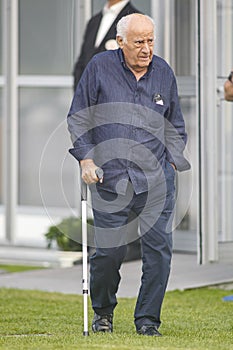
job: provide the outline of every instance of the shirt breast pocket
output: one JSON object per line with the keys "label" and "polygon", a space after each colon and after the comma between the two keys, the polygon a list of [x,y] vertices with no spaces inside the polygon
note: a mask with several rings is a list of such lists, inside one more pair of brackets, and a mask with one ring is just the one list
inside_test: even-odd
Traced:
{"label": "shirt breast pocket", "polygon": [[148,126],[153,130],[162,130],[160,129],[164,127],[164,119],[166,111],[166,106],[164,105],[159,105],[154,103],[152,107],[153,107],[150,111],[147,116],[148,117],[147,120]]}
{"label": "shirt breast pocket", "polygon": [[147,105],[150,110],[151,110],[156,114],[160,115],[164,117],[168,106],[167,106],[166,102],[166,98],[163,96],[159,94],[155,94],[154,93],[153,98],[151,98],[149,102],[148,100],[148,105]]}
{"label": "shirt breast pocket", "polygon": [[154,112],[159,114],[159,115],[163,116],[165,115],[166,107],[165,105],[161,105],[156,103],[156,104],[154,103],[152,107]]}
{"label": "shirt breast pocket", "polygon": [[153,110],[152,108],[145,108],[141,114],[140,115],[140,122],[141,128],[145,130],[151,134],[152,135],[156,135],[160,134],[160,138],[162,134],[163,136],[164,128],[164,122],[165,106],[153,106]]}

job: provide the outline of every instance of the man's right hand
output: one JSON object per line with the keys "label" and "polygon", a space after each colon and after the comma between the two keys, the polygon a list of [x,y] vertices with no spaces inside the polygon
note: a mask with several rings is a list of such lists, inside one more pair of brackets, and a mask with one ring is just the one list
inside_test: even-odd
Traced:
{"label": "man's right hand", "polygon": [[92,159],[85,159],[80,161],[80,165],[82,170],[82,175],[81,175],[84,182],[89,185],[93,183],[97,183],[98,181],[101,183],[103,182],[103,178],[99,179],[96,174],[96,169],[98,169],[98,168]]}

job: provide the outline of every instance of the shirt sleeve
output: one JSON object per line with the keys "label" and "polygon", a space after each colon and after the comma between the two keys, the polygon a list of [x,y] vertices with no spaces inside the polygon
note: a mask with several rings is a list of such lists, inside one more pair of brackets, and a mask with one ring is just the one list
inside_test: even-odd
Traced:
{"label": "shirt sleeve", "polygon": [[75,158],[79,161],[83,159],[89,158],[93,159],[94,155],[94,149],[95,145],[92,140],[92,126],[93,106],[95,106],[97,99],[97,93],[98,89],[97,82],[97,69],[94,57],[89,63],[86,68],[79,82],[74,95],[69,112],[67,117],[68,129],[70,133],[73,146],[69,151]]}

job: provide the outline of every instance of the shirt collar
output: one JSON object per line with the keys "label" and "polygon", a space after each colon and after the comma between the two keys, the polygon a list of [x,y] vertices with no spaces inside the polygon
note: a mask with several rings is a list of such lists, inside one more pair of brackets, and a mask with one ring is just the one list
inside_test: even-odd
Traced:
{"label": "shirt collar", "polygon": [[[149,65],[147,72],[146,71],[145,76],[149,76],[152,71],[154,70],[155,66],[155,55],[153,55],[152,60]],[[124,68],[129,70],[129,69],[126,64],[125,61],[124,55],[122,49],[119,48],[118,50],[120,61]]]}
{"label": "shirt collar", "polygon": [[105,15],[105,14],[110,12],[115,14],[117,16],[126,5],[129,1],[130,0],[123,0],[118,3],[110,7],[109,8],[107,3],[106,3],[103,9],[103,15]]}

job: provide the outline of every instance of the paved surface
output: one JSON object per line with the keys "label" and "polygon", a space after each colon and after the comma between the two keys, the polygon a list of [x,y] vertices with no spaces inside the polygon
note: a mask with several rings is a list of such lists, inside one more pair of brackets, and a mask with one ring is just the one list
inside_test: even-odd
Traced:
{"label": "paved surface", "polygon": [[[82,265],[78,265],[68,268],[51,268],[44,270],[39,270],[7,274],[1,273],[0,278],[0,287],[27,289],[34,289],[46,291],[76,294],[82,294]],[[197,264],[197,259],[195,255],[190,254],[175,254],[173,255],[171,275],[168,286],[168,290],[181,290],[211,285],[231,283],[233,287],[233,263],[214,263],[201,266]],[[121,274],[122,278],[118,294],[119,297],[134,297],[137,295],[140,283],[141,271],[141,261],[125,262],[121,269]],[[34,256],[39,255],[41,260],[41,253],[32,250]],[[2,263],[1,254],[1,248],[0,251],[0,259]],[[26,260],[27,254],[24,255]],[[3,250],[6,252],[6,248]]]}

